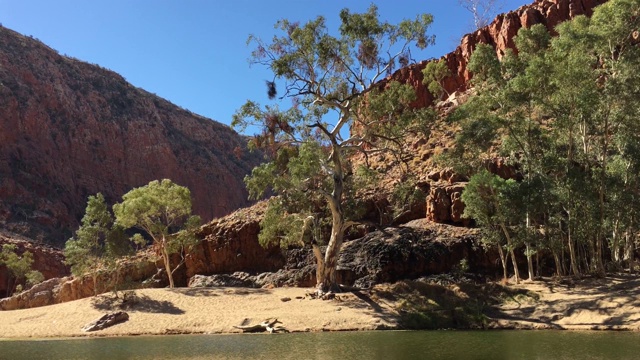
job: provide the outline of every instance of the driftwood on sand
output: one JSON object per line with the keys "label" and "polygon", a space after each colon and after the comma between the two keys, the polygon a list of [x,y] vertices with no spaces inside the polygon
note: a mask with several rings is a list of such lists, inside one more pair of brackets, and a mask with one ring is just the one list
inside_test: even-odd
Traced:
{"label": "driftwood on sand", "polygon": [[129,317],[128,313],[122,311],[118,311],[120,312],[108,313],[104,315],[98,319],[86,325],[82,329],[82,331],[87,332],[101,330],[119,323],[127,321]]}
{"label": "driftwood on sand", "polygon": [[248,333],[262,332],[266,331],[270,333],[279,332],[289,332],[282,326],[276,324],[283,324],[276,318],[274,319],[268,319],[259,324],[251,325],[247,325],[235,326],[233,327]]}

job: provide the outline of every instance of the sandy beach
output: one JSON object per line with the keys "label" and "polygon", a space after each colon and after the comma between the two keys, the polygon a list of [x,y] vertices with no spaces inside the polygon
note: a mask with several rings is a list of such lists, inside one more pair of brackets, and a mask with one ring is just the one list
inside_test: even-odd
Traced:
{"label": "sandy beach", "polygon": [[305,293],[312,290],[301,288],[252,289],[243,288],[181,288],[177,289],[147,289],[135,291],[135,303],[125,308],[130,317],[127,321],[97,332],[82,332],[81,328],[108,312],[121,310],[110,305],[114,296],[110,293],[66,303],[31,309],[0,312],[0,338],[27,338],[139,335],[197,333],[213,334],[218,333],[238,333],[242,331],[232,326],[259,323],[269,318],[277,318],[287,330],[294,332],[309,331],[369,330],[396,326],[396,312],[388,305],[382,304],[374,310],[366,302],[352,294],[340,294],[338,300],[324,301],[305,298]]}
{"label": "sandy beach", "polygon": [[[390,295],[391,285],[381,285],[368,292],[338,294],[337,299],[325,301],[310,298],[304,295],[313,289],[297,288],[255,289],[241,288],[204,288],[148,289],[132,291],[124,306],[110,293],[66,303],[31,309],[0,312],[0,338],[31,338],[99,336],[238,333],[242,331],[233,326],[257,324],[269,318],[278,318],[287,330],[293,332],[320,331],[367,330],[398,328],[402,312],[402,305],[409,297]],[[602,330],[640,330],[640,278],[633,276],[615,276],[602,279],[559,281],[549,279],[509,286],[510,292],[522,294],[505,299],[502,303],[484,308],[487,328]],[[84,333],[81,328],[106,313],[122,309],[128,312],[129,320],[100,331]],[[467,296],[461,287],[454,286],[443,291],[457,294],[458,299]],[[440,285],[424,285],[436,289]],[[426,302],[434,302],[428,299],[420,299]]]}

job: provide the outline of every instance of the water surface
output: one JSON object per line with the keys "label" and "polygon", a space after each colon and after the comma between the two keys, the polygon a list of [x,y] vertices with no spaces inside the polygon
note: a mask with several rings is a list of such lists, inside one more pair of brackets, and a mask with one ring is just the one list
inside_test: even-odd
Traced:
{"label": "water surface", "polygon": [[134,337],[25,341],[0,341],[0,359],[153,359],[335,359],[546,359],[640,359],[640,333],[632,332],[515,331],[410,331],[380,331],[376,332],[349,332],[241,335],[202,335]]}

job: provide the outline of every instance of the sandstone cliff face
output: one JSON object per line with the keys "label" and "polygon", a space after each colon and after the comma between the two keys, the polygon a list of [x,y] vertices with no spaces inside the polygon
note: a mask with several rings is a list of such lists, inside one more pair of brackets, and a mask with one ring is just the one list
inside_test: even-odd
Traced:
{"label": "sandstone cliff face", "polygon": [[263,201],[251,207],[239,210],[228,216],[213,221],[201,228],[199,236],[203,239],[195,250],[190,253],[186,262],[186,275],[189,279],[196,274],[208,274],[227,273],[238,271],[258,272],[275,271],[285,265],[285,258],[279,246],[263,247],[258,243],[258,236],[260,229],[260,224],[267,207],[267,202]]}
{"label": "sandstone cliff face", "polygon": [[[499,57],[503,56],[506,49],[515,49],[514,39],[520,27],[530,27],[536,24],[543,24],[552,32],[559,23],[581,15],[591,16],[595,7],[608,1],[606,0],[536,0],[533,4],[520,7],[519,9],[503,14],[498,15],[491,24],[463,37],[459,46],[452,52],[440,58],[445,61],[452,75],[444,80],[443,87],[447,93],[452,94],[457,91],[463,91],[467,89],[471,75],[467,68],[467,64],[477,44],[482,43],[493,45]],[[422,84],[423,78],[422,71],[429,61],[424,61],[396,71],[390,78],[406,83],[412,84],[416,90],[418,100],[413,104],[417,107],[425,107],[430,106],[442,99],[435,99]]]}
{"label": "sandstone cliff face", "polygon": [[[118,286],[122,289],[131,286],[136,288],[145,287],[163,287],[167,285],[166,275],[157,269],[162,265],[155,261],[156,257],[148,253],[140,253],[136,257],[130,258],[122,262],[117,274],[104,272],[97,276],[97,290],[92,276],[78,277],[67,276],[51,278],[21,293],[0,300],[0,310],[12,310],[38,307],[76,300],[113,290],[114,280],[117,276],[120,282]],[[187,285],[184,281],[182,286]]]}
{"label": "sandstone cliff face", "polygon": [[[591,16],[595,7],[606,2],[608,0],[536,0],[533,4],[522,7],[514,11],[498,15],[491,24],[463,37],[459,46],[452,52],[440,58],[446,62],[451,75],[442,82],[445,92],[452,95],[447,99],[435,99],[422,83],[423,79],[422,71],[429,61],[425,61],[399,70],[389,78],[413,85],[418,97],[414,104],[417,108],[438,105],[440,111],[445,112],[458,105],[458,101],[467,97],[469,84],[472,75],[467,68],[471,55],[479,43],[491,44],[495,49],[498,57],[502,57],[507,49],[515,49],[514,38],[522,27],[530,27],[536,24],[543,24],[553,33],[556,26],[560,23],[580,15]],[[427,176],[431,184],[426,207],[426,218],[434,222],[462,225],[469,225],[469,220],[461,217],[465,207],[461,200],[461,194],[466,183],[461,179],[450,178],[451,174],[444,170],[432,170]],[[429,161],[433,153],[446,151],[447,143],[453,144],[454,132],[450,130],[442,133],[439,139],[422,140],[420,147],[414,148],[424,167],[434,169]],[[517,178],[519,175],[514,167],[506,164],[504,159],[494,158],[487,165],[490,171],[504,178]]]}
{"label": "sandstone cliff face", "polygon": [[[69,270],[63,261],[64,257],[61,251],[53,248],[34,244],[24,239],[18,239],[10,234],[0,231],[0,248],[6,244],[12,244],[16,246],[16,251],[19,256],[27,251],[33,254],[33,260],[32,269],[41,272],[45,279],[49,279],[69,274]],[[0,265],[0,297],[4,297],[7,291],[8,282],[10,274],[4,265]]]}
{"label": "sandstone cliff face", "polygon": [[0,26],[0,226],[43,242],[60,245],[71,235],[83,213],[88,196],[101,191],[109,202],[115,202],[127,191],[155,179],[169,178],[191,190],[195,212],[206,221],[248,204],[243,178],[259,161],[258,157],[246,151],[233,151],[245,148],[246,140],[226,126],[187,111],[141,89],[135,88],[114,72],[60,55],[38,41]]}

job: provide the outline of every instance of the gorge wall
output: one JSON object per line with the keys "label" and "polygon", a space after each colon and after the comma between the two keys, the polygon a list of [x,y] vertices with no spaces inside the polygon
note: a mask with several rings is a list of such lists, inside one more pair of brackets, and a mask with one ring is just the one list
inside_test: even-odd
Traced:
{"label": "gorge wall", "polygon": [[194,212],[207,221],[248,204],[243,178],[260,160],[259,156],[243,150],[247,141],[228,127],[180,108],[161,98],[131,85],[121,76],[109,70],[61,55],[40,42],[0,26],[0,227],[40,242],[61,246],[71,236],[84,212],[88,196],[101,191],[109,203],[115,202],[131,188],[143,185],[154,179],[168,178],[191,189]]}
{"label": "gorge wall", "polygon": [[[556,26],[560,23],[580,15],[591,16],[595,7],[609,0],[536,0],[535,2],[504,14],[498,15],[489,25],[464,36],[459,46],[452,52],[442,57],[452,75],[444,79],[442,86],[447,94],[452,94],[457,91],[463,91],[467,89],[471,75],[467,68],[467,64],[477,44],[482,43],[493,45],[499,57],[503,56],[506,49],[515,49],[514,38],[522,27],[528,28],[536,24],[543,24],[553,33]],[[392,75],[391,79],[410,84],[416,89],[417,99],[414,104],[417,107],[428,107],[442,99],[434,99],[434,97],[422,83],[423,79],[422,71],[428,62],[433,60],[427,60],[398,70]]]}
{"label": "gorge wall", "polygon": [[[246,141],[227,127],[181,109],[158,97],[130,85],[120,76],[110,71],[62,56],[39,42],[0,27],[0,227],[59,245],[70,236],[83,213],[87,196],[101,191],[111,203],[132,187],[142,185],[153,179],[168,178],[191,189],[196,213],[207,219],[225,214],[247,204],[243,178],[260,159],[245,151],[235,153],[234,149],[244,147]],[[259,220],[265,204],[258,204],[252,209],[244,209],[201,228],[202,245],[186,260],[185,277],[201,274],[227,273],[240,270],[253,272],[272,271],[284,265],[287,260],[277,248],[264,249],[258,243]],[[513,46],[513,38],[519,29],[541,23],[551,30],[561,22],[582,14],[590,15],[594,7],[607,0],[538,0],[532,4],[498,16],[490,25],[465,36],[456,50],[443,57],[452,74],[443,84],[448,93],[466,90],[471,76],[466,67],[472,52],[479,42],[493,45],[499,55]],[[428,180],[430,195],[427,200],[425,217],[430,221],[463,224],[460,194],[464,184],[443,169],[420,169]],[[414,85],[418,96],[415,106],[425,107],[437,102],[422,83],[422,69],[427,65],[425,61],[396,71],[391,78]],[[92,295],[92,287],[75,278],[74,286],[82,289],[60,297],[66,300]],[[503,166],[497,159],[495,172],[513,176],[511,168]],[[149,266],[142,278],[155,272],[155,266]],[[451,264],[459,259],[458,253],[451,255]]]}

